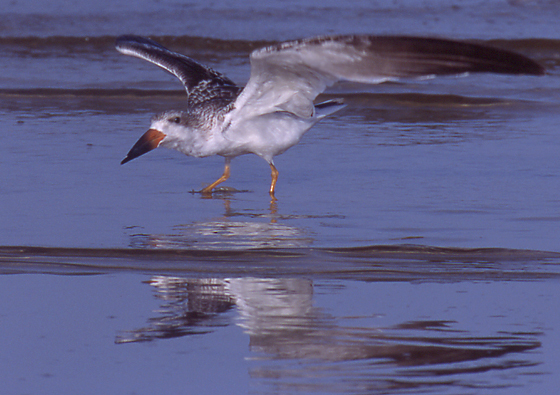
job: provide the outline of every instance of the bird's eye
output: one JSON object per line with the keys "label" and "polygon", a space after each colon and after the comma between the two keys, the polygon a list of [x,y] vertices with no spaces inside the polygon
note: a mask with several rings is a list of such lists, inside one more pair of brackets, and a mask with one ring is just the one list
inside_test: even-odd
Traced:
{"label": "bird's eye", "polygon": [[179,124],[181,122],[181,118],[179,117],[172,117],[174,118],[170,118],[169,121],[173,123]]}

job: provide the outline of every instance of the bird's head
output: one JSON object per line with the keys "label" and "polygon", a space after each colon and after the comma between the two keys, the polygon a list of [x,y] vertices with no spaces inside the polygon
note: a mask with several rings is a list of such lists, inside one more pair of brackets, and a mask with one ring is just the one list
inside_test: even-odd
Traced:
{"label": "bird's head", "polygon": [[165,146],[171,148],[175,148],[174,146],[177,142],[182,140],[189,129],[187,124],[188,118],[187,113],[180,111],[168,111],[154,116],[151,121],[151,125],[148,131],[143,134],[130,150],[126,156],[121,162],[122,165],[160,146]]}

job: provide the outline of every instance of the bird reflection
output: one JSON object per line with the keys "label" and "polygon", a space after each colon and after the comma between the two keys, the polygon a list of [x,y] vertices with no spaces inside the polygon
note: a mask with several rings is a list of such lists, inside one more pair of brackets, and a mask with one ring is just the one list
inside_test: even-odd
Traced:
{"label": "bird reflection", "polygon": [[[457,323],[437,320],[407,321],[388,327],[365,326],[361,319],[370,317],[337,317],[314,305],[314,283],[305,277],[285,278],[261,278],[232,274],[230,278],[190,278],[160,275],[151,277],[148,282],[160,304],[144,327],[120,332],[114,341],[118,344],[155,341],[193,335],[207,335],[225,326],[238,325],[247,335],[250,349],[256,358],[249,368],[252,379],[275,380],[280,385],[301,386],[302,391],[319,368],[328,377],[340,376],[339,389],[328,388],[343,393],[348,392],[350,386],[382,391],[418,389],[422,391],[435,385],[446,385],[446,377],[479,371],[506,371],[531,364],[518,355],[514,360],[503,356],[540,348],[535,334],[501,332],[487,336],[476,336],[457,328]],[[229,250],[246,251],[252,248],[286,248],[307,246],[314,241],[301,229],[281,223],[276,204],[261,212],[240,211],[233,208],[232,199],[223,197],[225,214],[217,219],[176,226],[172,235],[134,235],[131,240],[134,247],[141,248],[222,250],[218,260],[228,256]],[[252,272],[268,262],[242,255],[235,263],[239,273]],[[266,266],[266,276],[283,273],[277,266]],[[296,270],[310,273],[311,268],[298,266]],[[352,368],[337,362],[352,362]],[[288,265],[298,265],[297,261],[289,261]],[[315,258],[329,260],[327,255]],[[321,387],[317,392],[324,392],[327,388]],[[374,307],[375,301],[365,301]],[[320,272],[325,274],[324,262]]]}
{"label": "bird reflection", "polygon": [[298,328],[303,329],[311,327],[315,317],[312,305],[313,288],[310,280],[300,279],[258,279],[250,278],[228,279],[193,279],[165,276],[154,276],[147,283],[154,287],[154,296],[162,303],[158,311],[158,317],[150,318],[148,327],[122,333],[116,338],[116,343],[124,343],[155,340],[209,332],[212,327],[228,325],[232,318],[219,316],[236,306],[240,314],[239,325],[255,336],[284,329],[290,331]]}
{"label": "bird reflection", "polygon": [[385,328],[340,324],[351,317],[333,317],[313,304],[313,281],[302,278],[236,278],[224,279],[212,278],[194,279],[166,276],[153,276],[147,283],[153,287],[154,295],[162,304],[149,320],[147,326],[118,334],[116,344],[151,341],[212,332],[227,325],[236,324],[249,336],[250,351],[257,357],[250,367],[250,377],[304,389],[317,372],[317,363],[355,361],[350,371],[346,365],[321,365],[322,374],[342,379],[329,384],[329,393],[332,385],[339,385],[337,391],[344,392],[355,387],[382,390],[433,388],[439,386],[470,387],[469,378],[473,372],[504,371],[534,364],[518,355],[514,359],[501,357],[539,348],[541,343],[535,340],[535,333],[512,333],[502,332],[489,336],[470,336],[468,332],[455,328],[456,322],[432,320],[408,322]]}
{"label": "bird reflection", "polygon": [[224,216],[206,221],[200,221],[187,224],[176,225],[170,234],[132,234],[130,246],[134,248],[182,249],[227,250],[238,250],[262,248],[293,248],[306,247],[312,244],[314,240],[306,230],[285,224],[280,220],[292,219],[296,216],[283,216],[278,213],[278,206],[276,201],[271,201],[267,209],[260,211],[243,211],[232,209],[231,198],[225,196],[215,196],[211,198],[221,200],[224,205]]}
{"label": "bird reflection", "polygon": [[[123,343],[154,340],[210,332],[214,328],[236,323],[250,336],[251,351],[267,353],[273,358],[321,359],[335,361],[380,358],[404,365],[418,365],[475,360],[536,348],[541,344],[512,334],[490,337],[468,337],[465,332],[453,328],[455,322],[432,320],[407,322],[388,328],[345,327],[337,324],[336,319],[313,305],[313,281],[303,278],[205,278],[199,279],[168,276],[153,276],[147,283],[153,287],[155,297],[161,301],[161,305],[147,327],[123,333],[117,337],[116,342]],[[237,311],[237,315],[228,314],[234,307]],[[425,336],[427,332],[435,333],[431,336]]]}

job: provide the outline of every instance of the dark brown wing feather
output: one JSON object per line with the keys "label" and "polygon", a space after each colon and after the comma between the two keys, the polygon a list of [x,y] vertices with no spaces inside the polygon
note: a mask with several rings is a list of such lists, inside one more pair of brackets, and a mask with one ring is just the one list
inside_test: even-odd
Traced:
{"label": "dark brown wing feather", "polygon": [[138,36],[127,35],[118,37],[116,41],[116,47],[118,51],[126,55],[134,56],[148,61],[155,64],[176,76],[183,84],[189,96],[188,101],[188,105],[192,107],[210,101],[218,101],[223,102],[227,105],[236,97],[240,90],[233,82],[223,75],[206,66],[200,64],[187,56],[171,51],[158,43],[150,39]]}

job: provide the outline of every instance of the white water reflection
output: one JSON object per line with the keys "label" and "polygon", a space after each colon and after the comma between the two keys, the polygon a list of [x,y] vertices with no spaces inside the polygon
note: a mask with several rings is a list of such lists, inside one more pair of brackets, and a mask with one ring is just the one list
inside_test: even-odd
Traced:
{"label": "white water reflection", "polygon": [[224,207],[223,217],[174,226],[171,234],[132,234],[130,246],[136,248],[177,249],[220,250],[240,250],[270,248],[299,248],[306,247],[312,244],[314,240],[309,231],[277,221],[291,218],[278,213],[277,202],[272,201],[268,209],[260,212],[235,210],[231,206],[231,196],[237,192],[228,191],[224,193],[217,192],[211,197],[203,196],[202,199],[209,199],[222,200]]}
{"label": "white water reflection", "polygon": [[297,228],[277,223],[273,223],[234,221],[223,221],[215,220],[177,226],[173,228],[174,234],[158,235],[149,235],[137,234],[132,237],[131,246],[137,248],[192,249],[211,250],[215,249],[240,250],[259,248],[293,248],[304,247],[312,243],[313,239]]}

